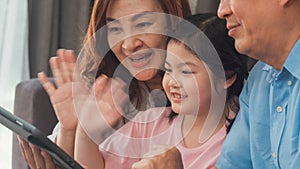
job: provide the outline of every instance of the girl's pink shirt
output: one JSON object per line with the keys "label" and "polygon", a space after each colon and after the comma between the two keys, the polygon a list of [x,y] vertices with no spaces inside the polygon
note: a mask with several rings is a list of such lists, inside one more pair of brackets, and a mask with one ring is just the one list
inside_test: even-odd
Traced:
{"label": "girl's pink shirt", "polygon": [[225,125],[203,145],[195,148],[188,148],[184,146],[183,138],[181,130],[183,115],[178,115],[174,120],[170,122],[168,116],[172,110],[169,108],[152,108],[138,114],[134,119],[127,123],[98,146],[105,160],[105,169],[112,169],[116,168],[121,169],[130,169],[133,163],[140,161],[142,159],[143,155],[150,151],[153,146],[160,145],[166,145],[172,147],[176,146],[181,153],[183,164],[185,169],[203,169],[212,168],[215,166],[217,159],[220,154],[222,144],[226,136],[226,129]]}

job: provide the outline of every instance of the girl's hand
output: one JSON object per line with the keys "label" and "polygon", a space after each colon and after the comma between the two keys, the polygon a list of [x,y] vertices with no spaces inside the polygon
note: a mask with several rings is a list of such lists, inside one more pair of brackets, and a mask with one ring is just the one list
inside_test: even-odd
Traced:
{"label": "girl's hand", "polygon": [[124,113],[123,110],[125,103],[128,103],[129,96],[128,95],[124,90],[125,90],[125,83],[120,79],[116,79],[108,78],[107,76],[103,75],[96,79],[96,81],[94,85],[94,94],[96,98],[97,102],[97,107],[99,111],[107,123],[110,127],[115,127],[120,120],[124,118],[122,115]]}
{"label": "girl's hand", "polygon": [[[90,138],[97,144],[101,143],[109,134],[106,133],[112,133],[115,127],[120,124],[120,122],[124,123],[124,119],[122,115],[124,110],[122,110],[124,105],[128,99],[128,94],[124,92],[125,83],[119,79],[115,79],[109,78],[104,75],[100,75],[96,80],[93,86],[92,91],[83,104],[82,109],[80,110],[78,115],[80,124]],[[79,99],[83,97],[75,94],[76,98],[75,99],[76,106],[78,104],[77,100],[81,100]]]}

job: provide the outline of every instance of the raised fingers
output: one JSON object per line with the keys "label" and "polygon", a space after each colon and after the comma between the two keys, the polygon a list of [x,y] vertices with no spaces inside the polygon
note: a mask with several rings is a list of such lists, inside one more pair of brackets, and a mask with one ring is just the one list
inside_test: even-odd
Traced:
{"label": "raised fingers", "polygon": [[41,83],[43,87],[46,91],[50,97],[54,95],[52,94],[54,94],[56,90],[52,82],[50,82],[48,78],[45,74],[44,72],[40,72],[39,74],[38,72],[38,78]]}
{"label": "raised fingers", "polygon": [[63,80],[63,76],[61,72],[59,62],[59,58],[57,57],[51,57],[49,60],[50,65],[52,72],[53,76],[54,76],[57,87],[58,87],[62,86],[64,82]]}
{"label": "raised fingers", "polygon": [[58,59],[60,71],[62,76],[63,80],[64,83],[69,82],[73,81],[72,80],[73,73],[75,68],[76,59],[75,54],[72,50],[69,50],[59,49],[57,52]]}
{"label": "raised fingers", "polygon": [[98,77],[95,82],[94,87],[94,95],[95,95],[97,99],[102,99],[102,97],[105,91],[104,92],[104,87],[105,89],[109,80],[107,76],[106,75],[102,75]]}
{"label": "raised fingers", "polygon": [[117,80],[112,80],[111,87],[109,90],[111,90],[112,95],[112,99],[111,101],[115,106],[118,111],[118,112],[122,113],[123,111],[122,109],[124,105],[128,100],[129,102],[129,96],[128,91],[125,91],[125,83],[120,79],[115,79]]}

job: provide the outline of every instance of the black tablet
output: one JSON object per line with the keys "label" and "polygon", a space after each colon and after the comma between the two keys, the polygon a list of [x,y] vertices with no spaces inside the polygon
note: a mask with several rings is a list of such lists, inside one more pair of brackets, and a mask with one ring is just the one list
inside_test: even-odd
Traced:
{"label": "black tablet", "polygon": [[22,137],[28,141],[29,142],[37,146],[47,152],[51,155],[55,164],[56,164],[57,168],[66,169],[83,169],[83,167],[79,165],[76,161],[65,152],[49,139],[48,140],[47,136],[34,126],[15,115],[9,112],[0,106],[0,123],[11,130],[18,135]]}

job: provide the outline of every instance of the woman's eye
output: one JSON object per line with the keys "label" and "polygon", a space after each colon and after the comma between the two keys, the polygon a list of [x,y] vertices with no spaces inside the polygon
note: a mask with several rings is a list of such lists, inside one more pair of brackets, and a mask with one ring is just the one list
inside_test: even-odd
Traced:
{"label": "woman's eye", "polygon": [[108,32],[111,33],[112,33],[116,34],[121,32],[123,30],[119,27],[110,27],[109,29],[108,27]]}
{"label": "woman's eye", "polygon": [[144,28],[148,27],[152,25],[152,23],[148,22],[142,22],[140,23],[139,23],[135,26],[138,28]]}

